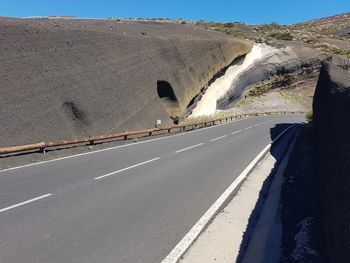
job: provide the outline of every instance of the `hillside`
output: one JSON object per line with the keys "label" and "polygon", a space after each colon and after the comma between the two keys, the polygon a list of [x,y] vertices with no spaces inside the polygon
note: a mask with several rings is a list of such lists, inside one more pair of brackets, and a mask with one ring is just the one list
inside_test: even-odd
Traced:
{"label": "hillside", "polygon": [[[166,125],[181,121],[191,114],[204,95],[213,83],[220,89],[220,81],[227,82],[224,94],[215,99],[213,106],[217,114],[230,114],[250,111],[293,110],[310,111],[319,69],[322,61],[328,57],[340,62],[350,57],[350,42],[346,34],[350,29],[350,14],[336,16],[287,26],[275,24],[249,25],[237,22],[222,23],[201,21],[193,22],[162,20],[116,19],[79,19],[67,17],[58,17],[27,19],[0,18],[0,93],[0,123],[0,146],[9,146],[36,142],[44,140],[54,140],[153,127],[159,119]],[[260,58],[252,58],[255,48],[267,50]],[[247,63],[248,52],[252,64]]]}
{"label": "hillside", "polygon": [[339,37],[350,38],[350,13],[345,13],[343,14],[337,15],[329,17],[322,18],[300,23],[294,25],[293,28],[297,29],[306,30],[316,33],[322,34],[335,37]]}
{"label": "hillside", "polygon": [[281,110],[293,110],[310,111],[319,71],[322,61],[330,57],[338,63],[345,63],[350,56],[350,43],[346,32],[350,32],[350,14],[349,13],[286,26],[275,23],[256,25],[252,25],[236,22],[219,23],[215,22],[200,21],[195,23],[210,31],[218,31],[230,35],[250,40],[261,45],[267,45],[276,49],[246,70],[235,80],[227,94],[218,100],[218,108],[222,110],[220,114],[228,115],[243,112]]}
{"label": "hillside", "polygon": [[165,124],[169,124],[183,116],[189,103],[214,76],[238,57],[249,52],[252,46],[251,42],[215,32],[210,32],[193,25],[166,23],[107,20],[56,18],[22,19],[0,18],[0,113],[0,146],[7,146],[30,143],[45,140],[63,139],[132,129],[153,127],[159,118]]}

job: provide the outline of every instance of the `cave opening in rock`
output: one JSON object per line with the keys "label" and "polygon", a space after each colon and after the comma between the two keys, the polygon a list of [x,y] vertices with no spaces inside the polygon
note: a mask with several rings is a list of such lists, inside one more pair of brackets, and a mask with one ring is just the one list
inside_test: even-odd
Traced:
{"label": "cave opening in rock", "polygon": [[166,100],[170,102],[177,103],[178,101],[173,89],[169,82],[165,81],[157,81],[157,91],[159,98]]}
{"label": "cave opening in rock", "polygon": [[180,115],[179,103],[178,99],[175,94],[174,90],[169,82],[162,80],[158,80],[157,83],[157,91],[159,98],[160,98],[162,103],[170,118],[171,119],[173,120],[174,124],[178,124],[180,120],[179,113]]}

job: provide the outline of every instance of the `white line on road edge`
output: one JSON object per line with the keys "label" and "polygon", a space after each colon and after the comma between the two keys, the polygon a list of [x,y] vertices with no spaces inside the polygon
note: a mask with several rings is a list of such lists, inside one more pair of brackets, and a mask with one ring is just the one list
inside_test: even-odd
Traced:
{"label": "white line on road edge", "polygon": [[179,260],[198,237],[205,228],[214,217],[218,213],[225,203],[234,192],[237,188],[255,167],[258,163],[268,152],[273,144],[288,131],[297,125],[295,124],[286,129],[281,133],[269,144],[265,147],[245,169],[234,181],[216,201],[207,211],[196,223],[191,229],[181,240],[175,247],[161,263],[177,263]]}
{"label": "white line on road edge", "polygon": [[40,196],[23,202],[1,209],[0,208],[0,213],[2,213],[11,209],[13,209],[17,207],[22,206],[26,204],[33,203],[31,202],[37,201],[44,198],[51,196],[53,194],[47,194]]}
{"label": "white line on road edge", "polygon": [[233,134],[231,135],[237,134],[243,131],[241,130],[237,130],[239,131],[236,131],[230,134]]}
{"label": "white line on road edge", "polygon": [[223,136],[210,140],[212,142],[222,139],[228,136],[226,135]]}
{"label": "white line on road edge", "polygon": [[245,130],[247,130],[253,128],[253,126],[248,126],[250,127],[246,127]]}
{"label": "white line on road edge", "polygon": [[255,123],[254,127],[257,127],[261,125],[260,123],[256,124]]}
{"label": "white line on road edge", "polygon": [[178,153],[194,148],[202,145],[205,143],[199,143],[201,144],[194,145],[180,150],[174,152],[174,153]]}
{"label": "white line on road edge", "polygon": [[158,157],[153,159],[140,163],[124,168],[120,170],[109,173],[98,177],[94,178],[94,180],[98,180],[115,174],[131,169],[148,163],[155,161],[160,159],[160,157]]}

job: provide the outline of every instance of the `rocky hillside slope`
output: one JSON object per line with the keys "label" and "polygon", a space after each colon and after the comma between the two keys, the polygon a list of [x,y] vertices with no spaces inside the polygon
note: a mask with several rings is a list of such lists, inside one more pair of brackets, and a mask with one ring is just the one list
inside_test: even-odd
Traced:
{"label": "rocky hillside slope", "polygon": [[25,19],[0,18],[0,147],[57,139],[70,138],[153,126],[159,118],[165,123],[170,123],[183,115],[189,103],[214,76],[238,57],[249,52],[253,46],[251,42],[216,32],[210,32],[195,25],[166,23],[121,21],[117,20],[94,20],[53,18]]}
{"label": "rocky hillside slope", "polygon": [[252,25],[236,22],[223,23],[200,21],[196,24],[208,30],[222,32],[226,34],[251,40],[258,45],[265,45],[274,49],[241,73],[232,83],[227,93],[217,100],[217,114],[227,115],[255,111],[293,110],[298,111],[310,111],[312,107],[312,101],[322,61],[329,57],[341,63],[346,57],[350,58],[350,42],[346,32],[350,32],[350,14],[349,13],[286,26],[275,23],[256,25]]}
{"label": "rocky hillside slope", "polygon": [[317,188],[319,195],[318,203],[320,207],[320,213],[323,221],[328,253],[330,262],[344,263],[349,262],[350,254],[350,191],[350,175],[349,177],[350,166],[350,71],[326,62],[321,69],[320,75],[316,89],[313,107],[314,116],[313,125],[313,135],[314,145],[313,149],[314,157],[314,171],[317,182]]}
{"label": "rocky hillside slope", "polygon": [[338,15],[317,19],[306,22],[298,23],[292,27],[296,29],[307,30],[318,34],[322,34],[327,35],[333,37],[339,37],[350,38],[350,13],[346,13]]}

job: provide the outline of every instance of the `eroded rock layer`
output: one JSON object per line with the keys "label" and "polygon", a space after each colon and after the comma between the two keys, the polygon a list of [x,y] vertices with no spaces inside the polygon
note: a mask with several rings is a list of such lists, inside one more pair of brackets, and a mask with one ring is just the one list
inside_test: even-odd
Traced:
{"label": "eroded rock layer", "polygon": [[238,78],[231,84],[231,88],[226,95],[218,101],[218,109],[223,110],[231,108],[241,97],[246,90],[275,76],[280,75],[295,73],[302,70],[315,68],[319,68],[322,60],[323,60],[327,57],[317,50],[301,46],[288,46],[287,48],[281,49],[275,49],[269,52],[262,58],[256,62],[249,68],[240,74]]}

